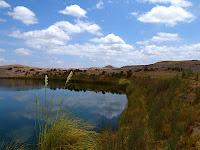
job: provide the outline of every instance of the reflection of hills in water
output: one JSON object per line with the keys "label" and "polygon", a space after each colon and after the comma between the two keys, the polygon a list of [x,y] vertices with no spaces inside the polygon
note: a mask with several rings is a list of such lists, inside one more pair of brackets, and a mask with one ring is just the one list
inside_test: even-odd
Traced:
{"label": "reflection of hills in water", "polygon": [[[123,94],[125,90],[124,89],[122,86],[111,84],[99,84],[85,83],[81,83],[73,82],[75,83],[71,83],[65,88],[72,91],[89,91],[102,92],[103,94],[106,92],[112,93],[115,94]],[[10,90],[21,91],[33,89],[40,89],[44,87],[44,81],[40,80],[36,80],[18,79],[0,79],[0,89],[3,90]],[[61,81],[57,80],[59,81],[49,81],[49,85],[48,86],[49,88],[54,90],[59,89],[64,89],[64,81]]]}
{"label": "reflection of hills in water", "polygon": [[39,80],[30,80],[14,79],[0,79],[0,89],[3,90],[9,90],[20,91],[34,89],[39,89],[43,86],[43,82]]}
{"label": "reflection of hills in water", "polygon": [[80,91],[89,91],[102,92],[103,94],[107,93],[118,94],[124,94],[125,92],[125,90],[123,86],[121,86],[114,84],[99,84],[83,83],[73,83],[69,84],[66,88],[69,90]]}
{"label": "reflection of hills in water", "polygon": [[[63,90],[65,82],[63,81],[50,81],[49,86],[45,91],[44,84],[42,80],[32,80],[0,79],[0,121],[1,119],[0,128],[0,135],[6,137],[4,138],[12,139],[21,143],[34,143],[34,131],[35,117],[37,112],[36,107],[35,98],[38,97],[40,105],[37,107],[41,110],[44,102],[48,104],[53,104],[51,114],[56,114],[60,107],[61,101],[63,111],[70,116],[81,120],[82,121],[87,122],[93,125],[93,130],[97,131],[102,130],[105,128],[113,129],[113,130],[117,129],[120,115],[124,110],[127,106],[127,99],[125,95],[119,95],[119,93],[123,93],[123,89],[115,85],[101,84],[72,83],[68,85],[67,89]],[[45,99],[45,92],[46,90],[47,99]]]}

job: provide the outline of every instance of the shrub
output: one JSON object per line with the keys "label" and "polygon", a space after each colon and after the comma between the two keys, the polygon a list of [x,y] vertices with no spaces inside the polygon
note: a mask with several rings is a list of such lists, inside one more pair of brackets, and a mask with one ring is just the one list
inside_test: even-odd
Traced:
{"label": "shrub", "polygon": [[12,70],[12,68],[8,68],[7,70]]}

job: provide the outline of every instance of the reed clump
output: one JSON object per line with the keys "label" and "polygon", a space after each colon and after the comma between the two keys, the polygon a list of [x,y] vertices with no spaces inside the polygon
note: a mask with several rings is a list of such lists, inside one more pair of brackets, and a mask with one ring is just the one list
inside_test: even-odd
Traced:
{"label": "reed clump", "polygon": [[41,150],[52,150],[57,149],[76,150],[82,150],[86,149],[89,150],[93,150],[97,149],[97,143],[96,138],[97,140],[97,134],[89,129],[88,128],[87,126],[79,125],[79,122],[68,118],[63,116],[64,117],[61,117],[57,120],[52,123],[53,124],[48,127],[47,125],[46,127],[40,134],[39,138],[39,142],[38,149]]}
{"label": "reed clump", "polygon": [[[85,150],[85,149],[89,150],[93,150],[97,149],[97,135],[98,134],[93,131],[91,131],[92,127],[78,120],[72,119],[63,112],[61,108],[60,108],[57,113],[57,117],[53,119],[52,119],[48,117],[43,117],[46,118],[42,121],[44,122],[37,121],[40,123],[38,124],[40,129],[38,138],[38,150],[53,150],[57,149],[72,150]],[[45,114],[46,112],[51,113],[51,110],[47,110],[46,105],[43,109],[41,116],[48,116],[50,116]],[[71,71],[67,78],[65,85],[66,86],[69,82],[73,76],[73,72]],[[45,76],[45,87],[47,87],[48,83],[48,78],[49,77]],[[45,95],[45,100],[46,98],[46,93]]]}

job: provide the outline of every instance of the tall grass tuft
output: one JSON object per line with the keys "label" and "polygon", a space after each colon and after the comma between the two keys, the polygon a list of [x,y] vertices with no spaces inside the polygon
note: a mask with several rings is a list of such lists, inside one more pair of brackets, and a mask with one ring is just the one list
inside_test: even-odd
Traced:
{"label": "tall grass tuft", "polygon": [[94,139],[97,139],[97,134],[94,132],[87,129],[87,127],[83,127],[79,125],[78,121],[73,120],[68,118],[69,117],[61,116],[57,121],[56,119],[50,127],[48,127],[44,130],[43,131],[40,136],[38,148],[40,150],[48,150],[57,149],[76,150],[82,150],[86,149],[89,150],[93,150],[97,149],[97,141]]}
{"label": "tall grass tuft", "polygon": [[67,85],[71,79],[73,75],[73,71],[71,71],[67,78],[65,85],[65,89]]}
{"label": "tall grass tuft", "polygon": [[[37,125],[37,129],[39,130],[39,135],[37,136],[38,140],[38,144],[37,146],[38,150],[52,150],[56,149],[77,150],[93,150],[97,149],[97,135],[98,134],[93,131],[91,131],[91,127],[90,126],[80,122],[80,121],[72,119],[66,115],[65,114],[62,110],[62,106],[60,106],[54,116],[54,112],[49,109],[48,104],[42,105],[41,111],[39,109],[39,103],[37,98],[36,100],[36,111],[40,113],[41,112],[41,114],[37,113],[36,117],[38,121],[36,121]],[[71,71],[67,78],[65,85],[66,86],[69,82],[71,79],[73,75],[73,71]],[[48,84],[48,78],[49,77],[45,76],[45,90]],[[45,91],[45,102],[46,100],[46,89]]]}

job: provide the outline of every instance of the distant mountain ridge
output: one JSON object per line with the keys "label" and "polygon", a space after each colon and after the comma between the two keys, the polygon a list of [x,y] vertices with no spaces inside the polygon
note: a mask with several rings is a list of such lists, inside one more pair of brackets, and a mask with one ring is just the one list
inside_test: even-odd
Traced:
{"label": "distant mountain ridge", "polygon": [[187,60],[185,61],[165,61],[157,62],[153,64],[145,65],[140,65],[124,66],[120,68],[122,69],[126,69],[124,70],[131,69],[129,70],[145,69],[156,69],[160,70],[173,69],[189,69],[193,71],[200,71],[200,60]]}
{"label": "distant mountain ridge", "polygon": [[0,66],[0,78],[7,78],[24,77],[28,78],[30,77],[35,78],[42,77],[46,74],[48,74],[57,78],[65,77],[70,71],[70,70],[74,70],[75,71],[80,73],[78,74],[95,75],[108,73],[114,73],[114,74],[118,73],[129,72],[147,72],[172,71],[177,71],[179,72],[185,70],[190,70],[194,72],[200,72],[200,60],[190,60],[186,61],[163,61],[152,64],[146,65],[134,65],[119,67],[121,68],[114,67],[110,65],[100,68],[96,67],[88,68],[72,68],[68,69],[52,68],[43,68],[35,67],[20,65],[10,65]]}
{"label": "distant mountain ridge", "polygon": [[114,69],[116,68],[111,65],[106,65],[108,66],[103,67],[103,69]]}

